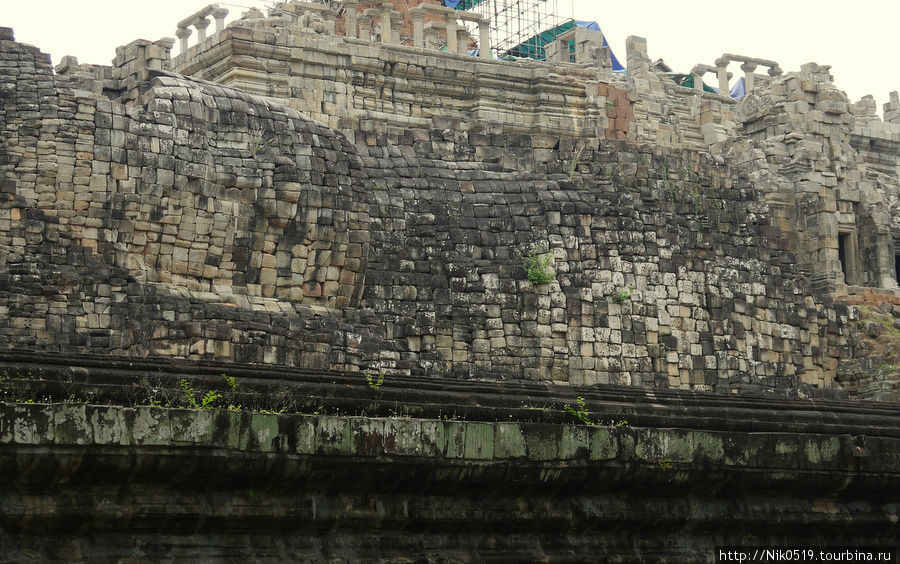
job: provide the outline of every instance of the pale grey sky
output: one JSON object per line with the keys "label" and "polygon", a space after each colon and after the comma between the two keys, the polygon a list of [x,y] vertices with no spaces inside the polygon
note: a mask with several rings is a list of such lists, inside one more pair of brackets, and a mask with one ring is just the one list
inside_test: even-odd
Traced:
{"label": "pale grey sky", "polygon": [[[578,19],[597,20],[618,57],[624,62],[626,37],[633,34],[647,38],[650,58],[663,58],[675,71],[686,72],[697,62],[710,64],[724,52],[777,60],[785,72],[797,71],[806,61],[831,65],[836,84],[855,101],[867,93],[875,96],[880,114],[891,90],[900,90],[900,0],[858,0],[851,2],[792,0],[755,0],[751,2],[728,2],[723,0],[602,2],[598,0],[557,0],[561,16],[569,17],[573,11]],[[52,55],[55,64],[66,54],[76,55],[82,63],[110,64],[115,48],[138,38],[154,40],[167,36],[174,37],[175,23],[210,2],[206,0],[158,0],[146,2],[115,0],[49,0],[26,2],[1,1],[0,25],[15,28],[17,40],[35,45]],[[218,2],[233,10],[229,20],[249,6],[264,7],[272,3],[264,0],[238,0],[233,4]]]}

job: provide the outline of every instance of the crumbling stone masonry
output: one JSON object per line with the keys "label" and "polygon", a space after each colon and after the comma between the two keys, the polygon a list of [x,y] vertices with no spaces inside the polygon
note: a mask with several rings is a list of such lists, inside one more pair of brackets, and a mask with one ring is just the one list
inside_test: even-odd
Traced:
{"label": "crumbling stone masonry", "polygon": [[[228,25],[215,5],[178,23],[205,29],[202,16],[217,13],[217,31],[172,60],[173,41],[136,41],[119,49],[111,67],[82,66],[67,58],[54,76],[48,57],[3,33],[3,202],[0,239],[4,347],[68,352],[105,350],[116,354],[216,358],[322,368],[475,378],[510,378],[727,391],[834,391],[837,365],[854,357],[855,310],[832,301],[840,294],[864,289],[894,293],[894,208],[897,204],[897,125],[881,122],[864,102],[853,106],[831,85],[826,66],[806,65],[800,72],[758,77],[742,102],[677,85],[652,69],[643,39],[630,38],[628,77],[593,63],[519,64],[438,52],[384,36],[379,43],[333,33],[348,23],[320,6],[292,2],[267,19],[258,11]],[[535,286],[524,275],[523,256],[545,259],[552,283]]]}
{"label": "crumbling stone masonry", "polygon": [[[791,256],[788,238],[770,222],[761,194],[739,169],[707,154],[609,141],[465,132],[452,119],[429,131],[360,132],[360,140],[332,131],[281,105],[207,82],[149,70],[141,88],[123,90],[124,104],[73,89],[66,78],[52,76],[45,56],[6,40],[4,54],[18,62],[5,113],[7,131],[5,272],[8,327],[1,337],[9,347],[219,358],[340,369],[544,379],[581,384],[607,383],[720,390],[831,389],[835,361],[846,344],[843,325],[854,313],[815,299]],[[535,288],[523,276],[522,254],[552,254],[555,281]],[[501,150],[529,163],[534,172],[503,172],[489,162]],[[47,120],[27,109],[39,99]],[[629,293],[617,304],[615,293]]]}

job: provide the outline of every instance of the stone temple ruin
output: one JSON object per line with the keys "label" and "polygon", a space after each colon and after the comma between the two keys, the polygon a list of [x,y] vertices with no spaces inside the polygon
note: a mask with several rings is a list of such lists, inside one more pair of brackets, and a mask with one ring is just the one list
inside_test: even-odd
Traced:
{"label": "stone temple ruin", "polygon": [[[111,66],[86,65],[66,56],[57,63],[0,27],[0,342],[2,509],[0,553],[11,559],[221,558],[225,557],[460,560],[584,558],[687,562],[711,558],[716,545],[896,543],[900,454],[900,322],[900,100],[894,91],[879,118],[872,96],[851,103],[822,64],[783,70],[772,60],[725,53],[676,77],[651,59],[645,39],[629,36],[623,72],[600,31],[574,25],[545,44],[546,60],[513,59],[493,50],[490,17],[430,2],[343,1],[326,5],[293,1],[235,16],[214,3],[175,24],[175,39],[138,40],[117,49]],[[728,96],[738,63],[745,97]]]}

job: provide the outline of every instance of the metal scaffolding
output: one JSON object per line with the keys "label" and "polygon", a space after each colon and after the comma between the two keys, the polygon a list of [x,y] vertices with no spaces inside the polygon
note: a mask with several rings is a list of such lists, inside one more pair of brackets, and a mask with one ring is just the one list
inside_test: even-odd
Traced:
{"label": "metal scaffolding", "polygon": [[556,0],[463,0],[458,6],[491,19],[491,31],[494,54],[499,58],[507,55],[545,60],[544,45],[540,38],[542,33],[556,27],[561,23]]}

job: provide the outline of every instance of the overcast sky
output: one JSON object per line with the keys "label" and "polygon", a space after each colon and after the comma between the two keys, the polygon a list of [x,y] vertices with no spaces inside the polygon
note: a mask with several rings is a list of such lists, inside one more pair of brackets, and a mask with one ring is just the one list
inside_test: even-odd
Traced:
{"label": "overcast sky", "polygon": [[[697,62],[712,64],[723,52],[776,60],[786,72],[796,71],[807,62],[831,65],[836,84],[855,101],[867,93],[876,96],[879,115],[890,90],[900,90],[900,0],[857,0],[850,2],[791,0],[758,0],[741,2],[688,0],[605,2],[598,0],[557,0],[560,14],[598,22],[617,56],[625,63],[625,37],[633,34],[647,38],[650,58],[663,58],[675,71],[686,72]],[[153,40],[174,35],[175,23],[209,3],[209,0],[153,0],[145,2],[118,0],[50,0],[19,2],[0,0],[0,26],[14,27],[17,40],[35,45],[52,55],[55,64],[64,54],[76,55],[81,63],[110,64],[115,47],[139,38]],[[219,2],[232,10],[231,20],[248,6],[266,6],[272,3],[261,0],[240,0],[235,4]],[[736,64],[731,70],[740,75]]]}

